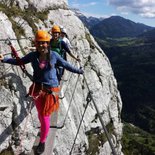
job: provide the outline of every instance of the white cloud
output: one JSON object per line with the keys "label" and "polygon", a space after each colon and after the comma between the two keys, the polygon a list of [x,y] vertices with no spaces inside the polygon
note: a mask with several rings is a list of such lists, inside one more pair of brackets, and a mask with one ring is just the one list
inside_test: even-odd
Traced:
{"label": "white cloud", "polygon": [[77,9],[84,8],[96,5],[98,3],[94,1],[95,2],[86,3],[80,4],[75,1],[70,5],[74,8],[79,8]]}
{"label": "white cloud", "polygon": [[112,5],[117,7],[117,11],[118,10],[123,13],[124,12],[131,12],[135,14],[138,14],[143,17],[155,18],[155,0],[109,0],[109,5]]}

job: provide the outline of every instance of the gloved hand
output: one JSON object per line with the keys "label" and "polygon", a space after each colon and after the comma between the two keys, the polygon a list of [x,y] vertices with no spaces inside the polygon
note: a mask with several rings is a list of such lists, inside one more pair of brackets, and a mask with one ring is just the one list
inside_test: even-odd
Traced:
{"label": "gloved hand", "polygon": [[84,72],[80,67],[79,72],[79,74],[83,74]]}

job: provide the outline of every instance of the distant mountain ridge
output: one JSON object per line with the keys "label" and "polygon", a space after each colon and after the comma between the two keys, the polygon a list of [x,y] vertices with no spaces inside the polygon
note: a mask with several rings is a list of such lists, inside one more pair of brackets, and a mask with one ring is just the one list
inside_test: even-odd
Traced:
{"label": "distant mountain ridge", "polygon": [[76,10],[72,10],[75,12],[76,16],[78,16],[80,19],[88,29],[89,29],[95,25],[99,23],[103,20],[104,20],[104,18],[100,18],[89,16],[91,17],[87,17],[78,11]]}
{"label": "distant mountain ridge", "polygon": [[83,15],[77,15],[85,25],[90,31],[92,34],[94,36],[101,39],[110,38],[114,38],[131,37],[136,37],[140,35],[145,32],[147,32],[153,29],[153,27],[145,25],[145,24],[140,23],[136,23],[128,19],[122,18],[124,17],[116,16],[112,16],[108,18],[104,19],[100,18],[90,17],[89,18]]}
{"label": "distant mountain ridge", "polygon": [[105,20],[103,18],[89,17],[84,16],[80,16],[80,18],[85,25],[90,29],[95,25],[99,23],[103,20]]}

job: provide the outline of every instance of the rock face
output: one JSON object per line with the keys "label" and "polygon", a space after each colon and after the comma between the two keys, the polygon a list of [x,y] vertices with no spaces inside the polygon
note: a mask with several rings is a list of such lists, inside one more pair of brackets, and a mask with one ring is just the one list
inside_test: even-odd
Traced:
{"label": "rock face", "polygon": [[55,9],[62,8],[67,6],[67,0],[54,1],[52,0],[21,0],[23,1],[17,0],[2,0],[0,1],[3,5],[4,4],[9,7],[11,6],[15,6],[21,8],[23,10],[29,8],[33,9],[37,9],[37,11],[40,11],[45,10],[50,8],[51,9]]}
{"label": "rock face", "polygon": [[[53,2],[52,0],[35,0],[23,1],[17,0],[11,1],[0,1],[9,8],[11,4],[24,12],[24,9],[32,9],[32,5],[38,11],[48,10],[47,18],[43,20],[41,19],[34,23],[35,27],[45,29],[49,31],[54,23],[67,28],[67,33],[72,44],[72,46],[76,47],[73,53],[80,56],[82,66],[84,70],[84,76],[80,75],[72,74],[66,70],[64,77],[68,79],[68,81],[63,83],[62,90],[66,97],[61,101],[59,113],[59,119],[58,124],[64,120],[69,106],[70,108],[65,123],[65,127],[62,129],[57,131],[53,153],[60,155],[68,155],[75,140],[73,154],[77,153],[82,154],[91,153],[91,142],[98,143],[96,149],[96,154],[105,155],[111,155],[111,150],[109,144],[106,138],[97,114],[96,110],[92,101],[86,106],[89,99],[93,99],[97,106],[104,123],[110,135],[113,144],[116,150],[117,154],[123,154],[121,151],[121,144],[120,142],[122,134],[121,112],[122,104],[119,92],[117,88],[117,83],[108,59],[84,25],[74,13],[67,8],[67,1],[61,0],[57,2]],[[35,109],[31,103],[31,101],[26,99],[25,96],[31,83],[29,79],[23,77],[18,67],[0,63],[0,67],[2,67],[1,74],[1,82],[0,93],[1,97],[0,112],[0,152],[11,147],[14,152],[24,152],[24,154],[28,154],[31,150],[38,131],[34,126],[38,124],[37,114]],[[26,19],[28,18],[17,17],[11,16],[11,17],[0,11],[0,24],[1,28],[0,35],[1,36],[0,49],[1,53],[10,53],[10,48],[6,45],[2,39],[11,38],[27,38],[29,39],[12,40],[12,43],[19,52],[19,54],[24,55],[19,51],[24,49],[25,46],[29,46],[31,42],[28,37],[32,37],[34,29],[30,23]],[[24,29],[24,33],[19,37],[13,26],[13,21],[20,24],[20,28]],[[68,61],[73,64],[80,67],[78,63],[74,62],[68,55]],[[80,129],[79,126],[83,113],[87,106]],[[32,107],[31,117],[28,112],[31,105]],[[27,69],[31,72],[32,71],[31,66],[27,65]],[[79,131],[76,141],[75,137],[79,127]],[[90,98],[88,98],[88,94],[92,94]],[[96,141],[91,141],[96,137]]]}

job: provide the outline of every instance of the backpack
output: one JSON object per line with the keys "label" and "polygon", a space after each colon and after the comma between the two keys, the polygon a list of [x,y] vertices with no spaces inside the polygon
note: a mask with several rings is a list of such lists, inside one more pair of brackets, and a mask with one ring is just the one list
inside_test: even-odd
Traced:
{"label": "backpack", "polygon": [[53,40],[50,41],[50,46],[51,50],[55,51],[56,52],[62,57],[63,57],[63,51],[61,45],[61,40],[60,39],[56,42]]}
{"label": "backpack", "polygon": [[[53,51],[57,52],[62,58],[66,60],[66,51],[65,53],[64,49],[62,49],[62,46],[61,41],[63,40],[60,39],[56,42],[51,39],[50,44],[50,49]],[[59,63],[56,64],[57,76],[59,81],[59,83],[61,79],[63,74],[64,74],[64,68],[62,69],[59,65]]]}

